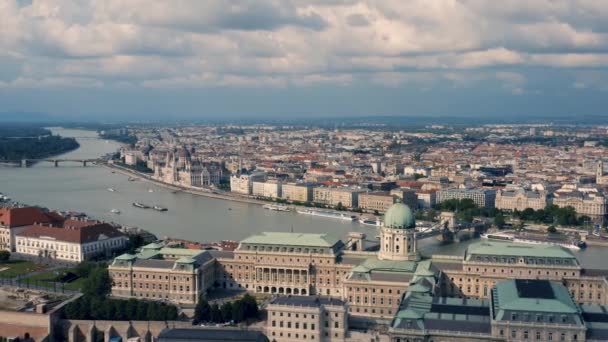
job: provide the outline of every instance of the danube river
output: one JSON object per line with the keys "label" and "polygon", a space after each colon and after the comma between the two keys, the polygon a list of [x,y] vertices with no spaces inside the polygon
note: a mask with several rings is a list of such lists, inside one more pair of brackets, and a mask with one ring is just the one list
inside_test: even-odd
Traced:
{"label": "danube river", "polygon": [[[257,232],[270,231],[328,233],[345,241],[350,231],[365,232],[371,240],[377,235],[377,229],[354,222],[301,215],[294,212],[277,212],[266,210],[258,205],[203,197],[185,193],[178,193],[140,181],[129,181],[127,176],[113,172],[107,168],[92,165],[85,167],[75,163],[65,163],[56,168],[50,163],[43,162],[29,168],[0,168],[0,191],[15,200],[23,203],[42,206],[63,211],[72,210],[86,213],[93,218],[146,229],[161,238],[166,236],[198,241],[239,240]],[[68,159],[95,158],[115,151],[121,146],[117,143],[99,139],[94,131],[53,128],[54,134],[76,138],[81,147],[60,157]],[[424,254],[462,254],[467,243],[442,246],[433,238],[420,241],[419,247]],[[608,255],[608,248],[592,247],[576,253],[585,266],[591,268],[605,268],[604,260]],[[131,206],[136,201],[151,205],[158,205],[169,208],[167,212],[141,209]],[[113,208],[122,211],[119,215],[109,213]],[[112,193],[108,188],[116,189]]]}

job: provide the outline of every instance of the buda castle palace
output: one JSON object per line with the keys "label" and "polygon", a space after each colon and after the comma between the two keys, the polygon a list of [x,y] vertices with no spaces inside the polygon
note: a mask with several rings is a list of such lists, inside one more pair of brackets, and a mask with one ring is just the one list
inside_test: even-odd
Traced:
{"label": "buda castle palace", "polygon": [[[453,336],[441,341],[516,341],[530,339],[565,341],[584,341],[592,326],[589,321],[598,320],[594,332],[601,334],[601,321],[607,317],[608,271],[583,268],[575,256],[564,247],[549,245],[526,245],[513,243],[481,241],[470,244],[462,256],[431,255],[423,256],[418,252],[414,216],[408,205],[397,202],[385,213],[383,226],[379,228],[379,239],[368,239],[364,233],[350,233],[346,242],[326,234],[264,232],[242,240],[234,251],[196,250],[169,247],[156,243],[144,246],[136,255],[126,254],[116,257],[108,269],[113,280],[112,295],[119,297],[169,301],[181,305],[194,305],[200,297],[217,288],[243,290],[253,293],[269,294],[277,298],[302,298],[293,302],[301,306],[305,296],[320,306],[344,308],[335,312],[336,318],[342,311],[350,325],[386,324],[392,342],[431,341],[434,336]],[[303,336],[273,319],[269,310],[268,326],[271,340],[288,341],[285,336]],[[316,341],[343,340],[344,333],[327,334],[328,338],[314,337]],[[288,308],[291,300],[284,300],[272,307]],[[600,318],[584,312],[604,313],[606,317]],[[335,321],[336,329],[345,323]]]}

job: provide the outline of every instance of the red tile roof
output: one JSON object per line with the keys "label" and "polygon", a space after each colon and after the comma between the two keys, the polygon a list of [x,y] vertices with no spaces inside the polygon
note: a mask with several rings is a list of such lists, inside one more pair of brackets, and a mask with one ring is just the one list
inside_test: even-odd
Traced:
{"label": "red tile roof", "polygon": [[0,208],[0,225],[9,227],[10,228],[32,225],[35,223],[61,223],[64,219],[62,216],[54,212],[45,213],[41,209],[34,207],[26,207],[22,208]]}
{"label": "red tile roof", "polygon": [[124,234],[109,224],[96,221],[68,219],[64,222],[62,226],[55,226],[40,224],[36,224],[29,227],[17,234],[19,236],[35,238],[46,237],[54,238],[56,240],[82,244],[97,241],[103,235],[109,238],[124,236]]}

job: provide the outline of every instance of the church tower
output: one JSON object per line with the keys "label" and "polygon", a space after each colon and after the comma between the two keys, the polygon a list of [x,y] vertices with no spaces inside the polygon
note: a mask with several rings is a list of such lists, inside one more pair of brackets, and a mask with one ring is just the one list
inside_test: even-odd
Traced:
{"label": "church tower", "polygon": [[418,254],[415,227],[415,218],[412,211],[408,206],[404,204],[398,199],[396,203],[391,206],[387,211],[384,217],[384,225],[381,229],[380,240],[380,250],[378,256],[379,260],[386,260],[403,261],[405,260],[416,261],[420,259],[420,255]]}
{"label": "church tower", "polygon": [[599,160],[597,164],[596,177],[596,184],[605,184],[604,175],[603,160]]}

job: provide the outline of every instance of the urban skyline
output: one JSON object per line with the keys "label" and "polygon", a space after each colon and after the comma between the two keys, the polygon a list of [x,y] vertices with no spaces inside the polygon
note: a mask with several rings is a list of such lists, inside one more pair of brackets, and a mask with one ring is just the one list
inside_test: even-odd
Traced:
{"label": "urban skyline", "polygon": [[509,1],[501,5],[483,1],[353,1],[335,2],[311,1],[250,1],[227,5],[222,1],[179,1],[179,5],[151,1],[111,2],[57,0],[1,1],[0,78],[0,113],[37,112],[76,120],[85,119],[193,119],[221,117],[265,117],[410,115],[498,117],[512,114],[548,116],[604,115],[608,37],[604,28],[608,11],[604,3],[595,1]]}

